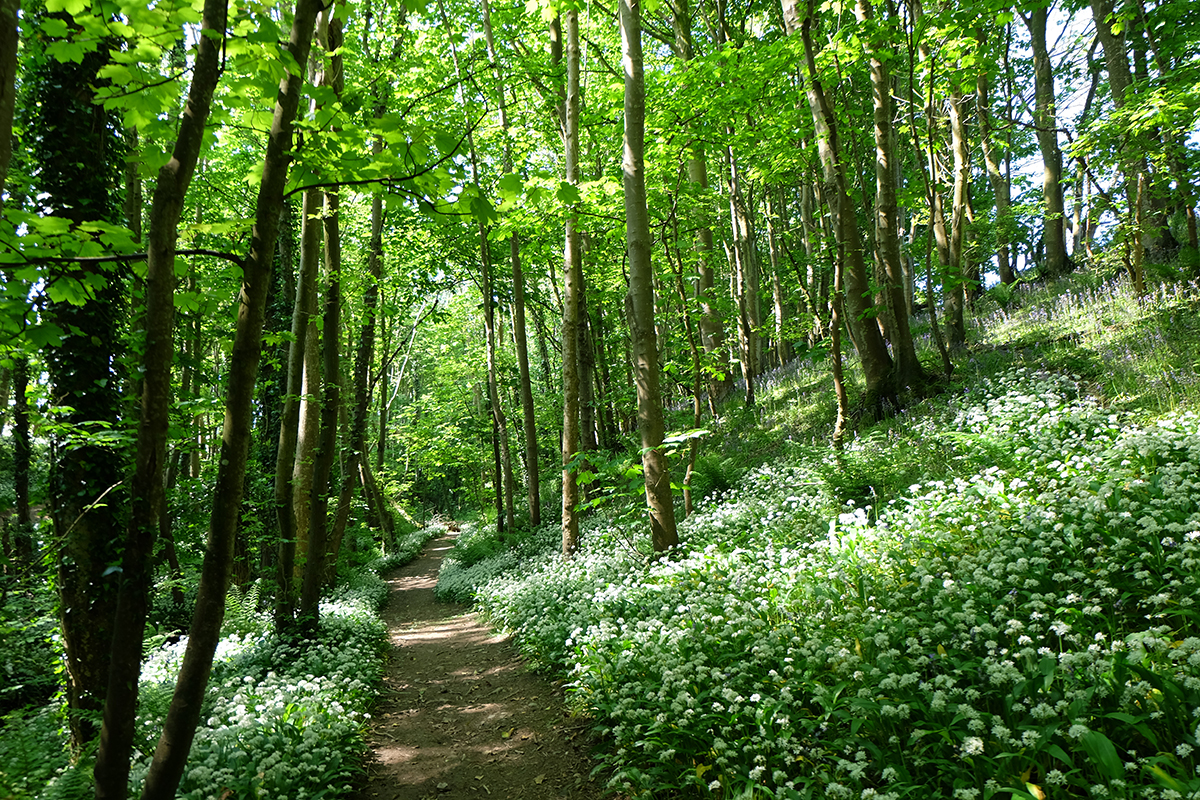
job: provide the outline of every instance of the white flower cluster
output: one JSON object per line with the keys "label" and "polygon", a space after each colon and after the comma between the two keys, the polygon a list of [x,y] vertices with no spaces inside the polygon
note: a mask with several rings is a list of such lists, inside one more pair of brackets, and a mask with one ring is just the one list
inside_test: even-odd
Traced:
{"label": "white flower cluster", "polygon": [[909,497],[867,514],[860,507],[817,518],[830,502],[803,467],[762,469],[688,521],[685,530],[692,547],[651,565],[626,551],[593,546],[568,563],[546,555],[478,588],[479,602],[496,624],[516,631],[532,656],[571,671],[575,700],[603,719],[612,735],[613,786],[635,793],[669,785],[711,790],[839,797],[917,794],[984,798],[1026,779],[1069,783],[1085,795],[1094,786],[1118,786],[1123,796],[1157,798],[1172,784],[1200,791],[1193,751],[1200,746],[1191,709],[1200,708],[1200,417],[1180,414],[1143,428],[1088,401],[1069,377],[1016,370],[967,394],[952,418],[958,434],[1010,454],[1007,461],[969,477],[914,486]]}
{"label": "white flower cluster", "polygon": [[[269,797],[307,798],[340,796],[351,792],[350,778],[361,769],[362,731],[381,673],[386,642],[386,627],[377,615],[389,588],[375,573],[363,572],[344,580],[332,597],[322,602],[320,630],[316,641],[288,643],[269,633],[224,637],[218,647],[202,717],[178,796],[190,800]],[[144,778],[158,729],[186,646],[186,639],[156,652],[143,669],[139,729],[146,738],[132,772],[134,782]],[[372,569],[384,570],[410,559],[438,529],[428,528],[403,538],[393,553],[371,565]]]}

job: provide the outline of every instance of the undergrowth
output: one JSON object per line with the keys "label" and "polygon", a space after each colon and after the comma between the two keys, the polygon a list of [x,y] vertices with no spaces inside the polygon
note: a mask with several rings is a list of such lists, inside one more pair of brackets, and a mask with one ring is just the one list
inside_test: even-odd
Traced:
{"label": "undergrowth", "polygon": [[1200,796],[1200,418],[1186,410],[1196,406],[1195,288],[1168,288],[1138,300],[1121,284],[1102,283],[1071,291],[1024,289],[976,321],[973,349],[961,355],[953,389],[853,438],[841,456],[820,445],[824,421],[809,429],[780,410],[771,418],[786,455],[752,466],[740,461],[736,486],[709,494],[681,528],[682,545],[664,559],[649,559],[640,525],[596,514],[585,520],[584,551],[564,562],[549,525],[520,553],[474,531],[469,549],[487,556],[444,568],[445,592],[475,600],[494,625],[510,630],[533,663],[568,677],[574,707],[593,717],[607,744],[603,759],[612,789],[634,796],[826,798],[1176,798]]}
{"label": "undergrowth", "polygon": [[[362,731],[375,697],[386,650],[386,629],[378,614],[389,593],[379,574],[416,558],[429,538],[443,530],[438,525],[407,534],[386,554],[342,575],[334,592],[322,601],[320,628],[315,641],[298,641],[278,636],[272,629],[269,614],[258,601],[258,584],[230,590],[227,616],[213,666],[202,717],[177,797],[192,800],[239,800],[253,798],[316,798],[346,796],[361,767],[364,750]],[[62,706],[54,704],[8,715],[0,732],[0,797],[13,800],[47,800],[91,796],[90,753],[70,760]],[[137,787],[145,775],[170,701],[186,642],[185,638],[155,648],[143,666],[131,786]]]}

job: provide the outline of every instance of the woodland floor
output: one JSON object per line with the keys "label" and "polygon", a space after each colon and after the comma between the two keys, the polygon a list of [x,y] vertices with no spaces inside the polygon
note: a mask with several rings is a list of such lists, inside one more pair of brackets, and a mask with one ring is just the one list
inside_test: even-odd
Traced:
{"label": "woodland floor", "polygon": [[453,533],[431,541],[420,558],[387,577],[392,593],[383,614],[392,647],[380,699],[369,728],[366,773],[353,800],[457,800],[490,797],[500,800],[597,800],[605,795],[601,783],[592,779],[590,722],[567,714],[560,689],[528,669],[508,637],[495,635],[465,606],[436,602],[434,593],[440,562],[453,545]]}

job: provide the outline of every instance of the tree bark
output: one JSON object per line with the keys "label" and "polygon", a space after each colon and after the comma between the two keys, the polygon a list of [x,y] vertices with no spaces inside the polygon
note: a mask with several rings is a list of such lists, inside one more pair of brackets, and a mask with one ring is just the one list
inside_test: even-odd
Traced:
{"label": "tree bark", "polygon": [[962,110],[963,97],[956,83],[951,89],[948,102],[953,160],[953,185],[949,250],[949,267],[944,277],[945,307],[947,328],[951,345],[960,347],[966,344],[965,312],[966,302],[966,274],[964,245],[968,215],[968,188],[970,163]]}
{"label": "tree bark", "polygon": [[[257,200],[249,254],[243,264],[243,275],[226,396],[225,412],[208,538],[194,614],[176,688],[141,796],[142,800],[171,800],[177,789],[195,733],[224,614],[234,537],[242,498],[251,425],[253,392],[261,351],[263,321],[293,133],[303,75],[289,73],[280,83]],[[306,64],[320,4],[318,0],[298,0],[287,47],[295,64]]]}
{"label": "tree bark", "polygon": [[[48,490],[55,532],[57,580],[63,645],[66,656],[66,694],[73,747],[83,748],[98,732],[93,714],[100,712],[107,688],[112,637],[120,575],[112,566],[121,562],[128,450],[88,443],[68,446],[57,436]],[[108,46],[103,46],[74,63],[49,59],[26,70],[21,79],[36,107],[29,124],[40,204],[47,212],[73,226],[90,221],[118,222],[120,215],[115,189],[121,176],[112,151],[120,146],[111,114],[94,102],[96,72],[109,61]],[[61,344],[43,349],[43,356],[53,389],[52,404],[64,410],[56,420],[88,434],[108,425],[118,427],[125,408],[121,393],[124,381],[119,359],[125,290],[122,272],[99,265],[80,265],[69,268],[73,277],[95,288],[84,304],[47,300],[41,313],[65,332]],[[70,29],[76,25],[69,15],[59,15]]]}
{"label": "tree bark", "polygon": [[1045,268],[1048,275],[1057,277],[1067,273],[1069,262],[1066,252],[1065,231],[1065,213],[1062,186],[1062,158],[1057,136],[1056,107],[1053,72],[1047,45],[1047,25],[1050,7],[1033,8],[1023,19],[1030,33],[1033,52],[1035,91],[1034,125],[1043,162],[1044,232],[1046,252]]}
{"label": "tree bark", "polygon": [[908,304],[905,295],[904,269],[901,257],[900,234],[901,227],[898,204],[896,175],[899,161],[893,125],[892,79],[888,65],[889,44],[880,23],[876,22],[870,0],[857,0],[856,15],[869,24],[867,42],[873,98],[876,191],[874,229],[877,252],[885,283],[885,303],[890,310],[892,319],[889,334],[895,357],[896,385],[919,389],[925,381],[924,371],[917,357],[909,323]]}
{"label": "tree bark", "polygon": [[[986,65],[978,73],[976,84],[976,112],[979,122],[979,136],[989,181],[995,198],[996,216],[995,228],[996,232],[997,262],[999,278],[1003,284],[1010,285],[1016,281],[1011,267],[1010,252],[1013,224],[1009,183],[1001,172],[1000,159],[993,137],[990,109],[990,78]],[[981,49],[983,44],[982,30],[979,35]]]}
{"label": "tree bark", "polygon": [[0,0],[0,212],[4,205],[3,196],[11,158],[12,147],[12,128],[16,102],[16,84],[18,41],[18,32],[17,28],[20,0]]}
{"label": "tree bark", "polygon": [[[583,279],[577,211],[573,208],[568,210],[565,229],[564,268],[565,273],[562,329],[563,419],[562,442],[562,554],[569,559],[579,548],[579,524],[578,515],[579,493],[575,461],[580,439],[578,344],[579,318]],[[580,153],[579,113],[580,95],[580,54],[577,10],[570,9],[563,12],[567,43],[567,82],[565,120],[565,181],[576,186],[580,179],[579,157]]]}
{"label": "tree bark", "polygon": [[28,385],[29,367],[28,356],[19,355],[14,358],[13,377],[14,403],[14,423],[13,428],[14,450],[13,461],[16,520],[16,527],[13,538],[14,557],[18,564],[31,565],[34,559],[34,554],[29,496],[31,442],[29,424],[29,411],[26,393]]}
{"label": "tree bark", "polygon": [[[340,223],[340,199],[337,188],[325,190],[323,221],[326,290],[323,310],[321,344],[323,389],[320,407],[320,437],[314,467],[308,547],[298,612],[302,628],[309,637],[315,636],[319,620],[319,600],[324,581],[329,529],[328,500],[333,489],[332,468],[338,457],[338,427],[341,408],[342,377],[340,358],[342,250]],[[344,83],[343,61],[341,51],[343,43],[342,20],[338,4],[328,8],[318,31],[318,39],[330,63],[324,83],[332,88],[336,98],[341,99]]]}
{"label": "tree bark", "polygon": [[778,230],[783,220],[780,204],[782,191],[769,189],[764,192],[768,233],[769,254],[772,270],[772,294],[774,315],[777,364],[781,366],[791,361],[793,356],[791,344],[785,327],[789,319],[789,308],[785,300],[782,278],[781,253],[781,241],[782,231]]}
{"label": "tree bark", "polygon": [[645,104],[640,8],[639,0],[620,0],[620,20],[624,74],[624,133],[623,176],[629,287],[626,301],[630,323],[638,402],[638,426],[641,439],[643,474],[650,517],[652,547],[657,552],[662,552],[678,544],[669,470],[666,455],[661,448],[665,431],[659,389],[659,369],[655,317],[651,246],[643,161]]}
{"label": "tree bark", "polygon": [[[1091,0],[1090,5],[1092,10],[1097,33],[1104,55],[1109,78],[1109,86],[1114,105],[1119,110],[1125,109],[1133,90],[1133,77],[1130,69],[1123,28],[1114,33],[1113,23],[1108,19],[1114,14],[1113,0]],[[1140,296],[1146,290],[1142,268],[1142,252],[1145,246],[1142,232],[1136,223],[1142,211],[1139,206],[1139,188],[1143,171],[1142,161],[1123,138],[1121,145],[1121,159],[1127,210],[1123,220],[1124,238],[1129,252],[1130,272],[1136,293]]]}
{"label": "tree bark", "polygon": [[152,558],[159,513],[165,513],[163,474],[167,448],[169,417],[172,402],[171,369],[174,352],[175,251],[185,196],[196,167],[212,99],[219,79],[219,56],[226,26],[226,4],[220,0],[206,0],[189,94],[170,161],[159,170],[150,213],[147,253],[145,340],[141,377],[142,394],[134,473],[130,496],[131,511],[126,540],[102,727],[94,772],[96,797],[122,800],[126,797],[136,717],[143,640],[153,574]]}
{"label": "tree bark", "polygon": [[825,180],[825,194],[831,208],[835,238],[838,243],[845,286],[847,312],[851,320],[862,320],[856,330],[858,347],[866,384],[866,404],[875,416],[882,416],[885,404],[897,402],[892,360],[874,318],[875,309],[869,295],[869,286],[857,227],[856,216],[847,191],[836,120],[817,73],[811,30],[816,11],[814,0],[809,0],[808,14],[799,27],[804,44],[807,73],[807,94],[814,123]]}
{"label": "tree bark", "polygon": [[[514,341],[519,369],[525,455],[527,500],[531,523],[535,527],[540,524],[540,500],[535,413],[530,379],[525,319],[525,282],[521,263],[518,233],[514,231],[510,238],[510,262],[513,278],[513,315]],[[483,0],[483,18],[489,57],[497,78],[501,125],[507,137],[509,130],[507,98],[493,34],[489,3]],[[504,168],[509,171],[513,169],[511,151],[506,137],[504,152]],[[509,491],[510,525],[513,492]],[[511,458],[508,477],[512,481]]]}

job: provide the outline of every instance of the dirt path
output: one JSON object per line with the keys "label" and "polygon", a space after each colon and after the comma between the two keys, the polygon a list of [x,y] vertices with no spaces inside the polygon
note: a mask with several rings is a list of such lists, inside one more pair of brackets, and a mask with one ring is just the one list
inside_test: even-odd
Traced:
{"label": "dirt path", "polygon": [[452,534],[430,542],[422,557],[390,576],[391,596],[382,616],[389,626],[393,650],[385,674],[381,700],[367,736],[373,752],[368,757],[366,777],[354,800],[455,800],[488,797],[504,800],[597,800],[605,795],[599,782],[591,780],[589,722],[566,716],[560,691],[543,678],[529,672],[508,638],[494,635],[466,606],[441,604],[433,598],[441,558],[453,545]]}

